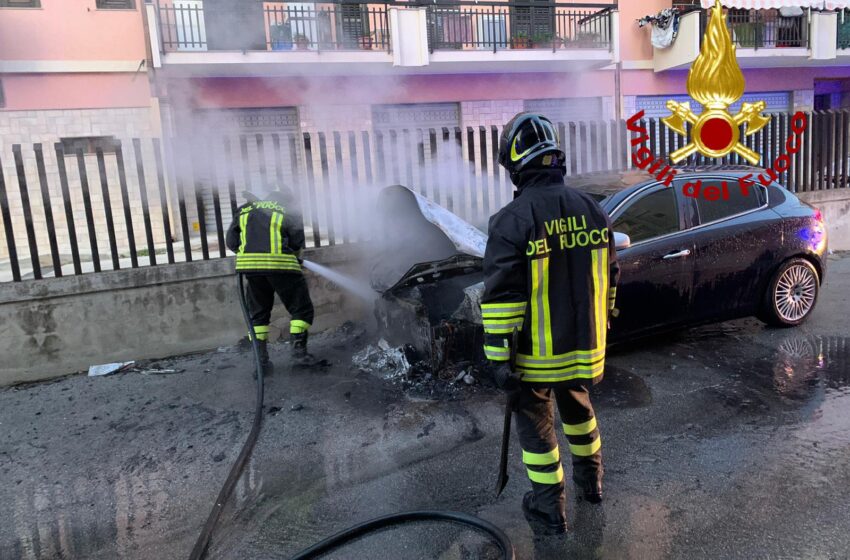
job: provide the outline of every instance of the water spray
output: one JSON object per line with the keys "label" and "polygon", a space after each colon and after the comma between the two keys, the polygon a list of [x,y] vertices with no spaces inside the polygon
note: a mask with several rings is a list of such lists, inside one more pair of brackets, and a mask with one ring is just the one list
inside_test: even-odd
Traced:
{"label": "water spray", "polygon": [[303,260],[303,266],[309,270],[319,275],[336,284],[354,295],[367,302],[373,302],[379,295],[367,284],[333,270],[329,268],[309,260]]}

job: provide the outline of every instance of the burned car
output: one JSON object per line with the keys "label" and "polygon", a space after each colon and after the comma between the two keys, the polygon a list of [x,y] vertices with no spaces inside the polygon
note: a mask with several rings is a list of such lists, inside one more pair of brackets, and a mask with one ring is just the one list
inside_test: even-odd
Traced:
{"label": "burned car", "polygon": [[371,272],[371,286],[383,295],[376,301],[375,312],[380,335],[394,346],[412,346],[418,359],[425,362],[434,373],[450,364],[483,362],[483,334],[479,303],[483,285],[482,263],[486,241],[486,235],[457,216],[403,186],[392,186],[383,190],[378,199],[383,237],[380,254]]}
{"label": "burned car", "polygon": [[[794,326],[804,322],[814,309],[826,269],[827,238],[823,215],[775,182],[765,186],[758,181],[758,168],[712,168],[682,170],[670,187],[641,171],[609,172],[567,178],[568,184],[591,194],[611,217],[622,272],[617,299],[618,316],[612,319],[609,341],[614,343],[667,330],[751,316],[777,326]],[[487,236],[460,218],[406,188],[398,186],[385,189],[380,200],[387,243],[383,266],[374,270],[373,287],[383,294],[376,307],[378,323],[386,338],[397,344],[411,344],[435,372],[449,361],[481,361],[483,333],[479,304],[483,289],[482,262]],[[718,198],[693,196],[696,186],[717,189]],[[757,178],[744,188],[740,186],[746,178]]]}

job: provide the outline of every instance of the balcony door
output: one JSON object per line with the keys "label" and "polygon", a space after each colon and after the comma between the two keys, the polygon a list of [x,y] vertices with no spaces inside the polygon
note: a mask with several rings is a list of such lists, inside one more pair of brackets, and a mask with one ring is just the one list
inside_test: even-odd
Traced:
{"label": "balcony door", "polygon": [[554,3],[548,0],[529,0],[526,5],[511,7],[511,37],[516,44],[525,41],[532,43],[550,43],[555,33],[555,12]]}
{"label": "balcony door", "polygon": [[337,42],[340,48],[347,49],[353,49],[362,48],[367,48],[367,41],[371,49],[371,37],[369,21],[368,6],[362,4],[350,3],[343,3],[338,5],[337,20]]}

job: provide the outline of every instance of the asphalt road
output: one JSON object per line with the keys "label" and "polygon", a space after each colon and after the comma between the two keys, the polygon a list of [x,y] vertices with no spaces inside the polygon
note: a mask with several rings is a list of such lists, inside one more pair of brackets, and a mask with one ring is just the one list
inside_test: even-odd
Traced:
{"label": "asphalt road", "polygon": [[[749,319],[660,337],[614,353],[595,395],[606,468],[606,499],[600,507],[569,499],[569,536],[534,540],[518,505],[528,486],[514,437],[509,486],[499,499],[493,498],[501,423],[501,395],[480,385],[452,387],[449,398],[428,398],[349,367],[349,355],[368,341],[360,329],[319,336],[314,350],[330,356],[336,365],[325,373],[279,373],[268,382],[265,427],[253,459],[213,542],[211,558],[258,559],[286,558],[326,535],[372,516],[414,508],[444,508],[474,513],[504,528],[515,544],[518,559],[580,558],[641,559],[668,558],[850,558],[850,256],[834,257],[818,307],[808,323],[797,329],[775,330]],[[0,390],[0,558],[185,559],[250,425],[254,395],[247,354],[210,353],[160,362],[157,367],[184,370],[174,374],[125,373],[103,378],[72,376],[53,383]],[[456,527],[425,524],[384,532],[328,556],[339,559],[448,559],[498,558],[494,547],[477,534]],[[286,362],[283,344],[272,352],[280,367]]]}

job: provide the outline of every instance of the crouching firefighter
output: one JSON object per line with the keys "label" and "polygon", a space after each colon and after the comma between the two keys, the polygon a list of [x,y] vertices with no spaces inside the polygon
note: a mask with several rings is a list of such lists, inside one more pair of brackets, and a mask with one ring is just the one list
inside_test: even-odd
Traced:
{"label": "crouching firefighter", "polygon": [[248,196],[249,202],[239,208],[226,236],[226,246],[236,254],[236,272],[246,276],[248,309],[255,335],[259,344],[260,356],[265,375],[271,375],[274,367],[269,358],[267,344],[271,314],[276,293],[291,316],[290,329],[292,361],[294,365],[304,366],[320,364],[307,352],[308,331],[314,319],[314,308],[302,270],[300,256],[305,243],[305,238],[300,216],[291,210],[291,195],[278,191],[271,191],[259,199],[252,195]]}
{"label": "crouching firefighter", "polygon": [[[506,125],[500,138],[499,163],[506,168],[517,190],[514,200],[491,218],[484,261],[485,289],[481,304],[485,335],[485,350],[495,382],[513,396],[516,428],[533,491],[524,495],[522,510],[536,533],[559,534],[567,531],[564,475],[555,428],[553,400],[557,405],[572,459],[572,477],[584,499],[595,504],[601,501],[603,473],[600,432],[589,394],[590,387],[602,379],[609,311],[614,309],[615,288],[619,273],[609,218],[590,196],[564,185],[565,159],[554,125],[542,114],[520,113]],[[519,348],[511,349],[512,338]],[[509,361],[515,355],[515,368]]]}

